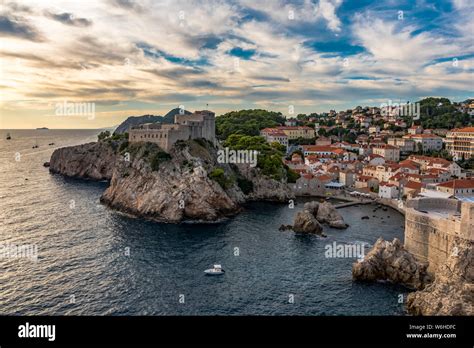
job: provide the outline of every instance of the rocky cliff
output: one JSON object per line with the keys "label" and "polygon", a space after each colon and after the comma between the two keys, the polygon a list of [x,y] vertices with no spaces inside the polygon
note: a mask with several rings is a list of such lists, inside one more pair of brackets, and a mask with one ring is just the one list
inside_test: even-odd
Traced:
{"label": "rocky cliff", "polygon": [[453,242],[454,246],[453,253],[449,256],[445,264],[441,265],[435,273],[435,280],[424,289],[420,291],[409,294],[407,300],[407,308],[410,313],[417,315],[474,315],[474,261],[473,242],[457,238]]}
{"label": "rocky cliff", "polygon": [[217,162],[217,147],[204,140],[193,140],[176,143],[169,153],[163,152],[157,145],[150,143],[130,144],[124,139],[113,140],[108,139],[100,142],[58,149],[53,153],[50,163],[50,171],[72,177],[100,180],[110,180],[110,185],[101,197],[102,202],[117,210],[136,216],[167,222],[178,222],[187,220],[200,221],[215,221],[239,212],[243,203],[253,200],[288,201],[292,196],[285,183],[262,176],[257,168],[245,168]]}
{"label": "rocky cliff", "polygon": [[289,187],[285,182],[274,180],[262,175],[259,168],[253,167],[246,165],[236,165],[237,172],[245,179],[252,182],[252,191],[247,194],[246,199],[248,201],[262,201],[287,202],[291,199],[295,198],[293,193]]}
{"label": "rocky cliff", "polygon": [[381,238],[379,238],[370,252],[366,255],[362,261],[353,264],[352,273],[354,279],[367,281],[384,280],[388,280],[395,283],[400,283],[415,289],[421,289],[432,280],[427,271],[428,264],[423,264],[417,261],[414,256],[405,250],[402,243],[396,238],[391,242],[385,241]]}
{"label": "rocky cliff", "polygon": [[50,164],[49,169],[51,173],[58,173],[68,177],[72,177],[96,180],[111,180],[117,155],[117,144],[102,142],[92,143],[62,148],[54,151],[50,160]]}
{"label": "rocky cliff", "polygon": [[[182,143],[172,149],[169,154],[164,153],[155,144],[130,145],[126,151],[130,151],[130,161],[120,157],[115,165],[110,185],[101,197],[101,201],[118,210],[140,216],[167,222],[177,222],[185,220],[191,220],[214,221],[226,216],[234,214],[240,211],[240,203],[244,201],[244,196],[232,183],[220,182],[212,179],[208,176],[217,164],[207,148],[193,141]],[[224,170],[223,179],[231,172],[230,168],[221,166]]]}
{"label": "rocky cliff", "polygon": [[441,265],[434,273],[434,277],[427,272],[427,265],[416,260],[414,256],[404,249],[402,243],[396,238],[392,243],[379,239],[373,248],[365,257],[363,261],[353,264],[352,274],[354,279],[367,281],[388,280],[419,290],[409,294],[407,298],[407,309],[409,313],[416,315],[474,315],[474,255],[472,242],[461,239],[455,238],[452,248],[455,252],[450,255],[445,264]]}

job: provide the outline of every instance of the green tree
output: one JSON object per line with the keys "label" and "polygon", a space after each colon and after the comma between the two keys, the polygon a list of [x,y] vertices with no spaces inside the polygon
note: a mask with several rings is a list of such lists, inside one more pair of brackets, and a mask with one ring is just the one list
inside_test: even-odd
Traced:
{"label": "green tree", "polygon": [[219,139],[225,139],[232,134],[240,134],[252,136],[258,135],[261,129],[269,127],[275,127],[284,124],[286,118],[281,113],[268,111],[260,109],[252,109],[250,110],[243,110],[230,112],[216,118],[216,133]]}

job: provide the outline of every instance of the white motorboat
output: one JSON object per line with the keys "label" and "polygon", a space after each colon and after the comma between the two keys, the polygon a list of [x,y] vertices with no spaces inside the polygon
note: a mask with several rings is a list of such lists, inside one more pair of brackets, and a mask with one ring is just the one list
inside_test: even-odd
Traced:
{"label": "white motorboat", "polygon": [[222,266],[217,264],[215,264],[213,268],[205,270],[204,273],[207,275],[222,275],[226,272],[222,269]]}

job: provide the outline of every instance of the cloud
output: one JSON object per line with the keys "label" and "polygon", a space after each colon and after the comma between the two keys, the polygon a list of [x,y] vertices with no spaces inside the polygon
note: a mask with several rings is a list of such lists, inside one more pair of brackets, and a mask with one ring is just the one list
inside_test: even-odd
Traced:
{"label": "cloud", "polygon": [[89,20],[85,18],[79,18],[75,17],[72,13],[67,13],[67,12],[55,14],[50,12],[46,12],[46,16],[54,20],[62,23],[68,25],[80,27],[87,27],[91,25],[92,25],[92,21]]}
{"label": "cloud", "polygon": [[354,34],[358,42],[377,59],[388,60],[403,61],[410,64],[422,64],[439,57],[445,57],[452,54],[460,49],[449,39],[434,36],[428,32],[422,32],[415,35],[416,27],[408,25],[400,24],[395,21],[389,21],[376,18],[370,13],[363,15],[356,15],[353,27]]}
{"label": "cloud", "polygon": [[[352,2],[336,0],[208,0],[181,0],[141,1],[107,0],[91,2],[86,6],[80,2],[52,3],[19,0],[8,4],[0,13],[0,36],[9,38],[3,40],[0,55],[2,70],[2,97],[0,111],[24,107],[27,99],[29,107],[63,99],[78,101],[82,98],[106,105],[110,100],[127,110],[127,105],[145,103],[147,109],[185,103],[189,109],[197,108],[208,102],[223,111],[237,107],[270,107],[284,112],[289,104],[317,112],[323,107],[348,107],[380,99],[407,98],[411,100],[434,92],[448,96],[466,96],[472,88],[474,43],[468,1],[455,0],[451,3],[406,3],[405,20],[397,21],[398,4],[392,0]],[[458,66],[453,66],[453,57],[458,59]]]}
{"label": "cloud", "polygon": [[43,41],[43,38],[39,31],[35,27],[28,23],[26,19],[19,17],[9,17],[4,15],[0,15],[0,36],[7,37],[19,38],[38,42]]}
{"label": "cloud", "polygon": [[318,5],[316,8],[316,13],[318,17],[324,18],[327,22],[329,29],[335,32],[341,32],[341,22],[337,16],[336,13],[337,8],[342,4],[342,0],[320,0]]}
{"label": "cloud", "polygon": [[136,0],[110,0],[110,3],[114,6],[127,10],[134,11],[140,13],[144,11],[144,7]]}

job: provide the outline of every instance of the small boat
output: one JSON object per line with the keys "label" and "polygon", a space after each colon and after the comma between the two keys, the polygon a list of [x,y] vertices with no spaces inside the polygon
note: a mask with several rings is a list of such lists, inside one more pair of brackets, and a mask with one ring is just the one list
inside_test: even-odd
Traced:
{"label": "small boat", "polygon": [[222,266],[220,265],[215,264],[213,268],[212,269],[208,269],[203,272],[207,275],[222,275],[226,272],[222,269]]}
{"label": "small boat", "polygon": [[6,138],[6,140],[11,140],[11,136],[10,133],[7,133]]}

